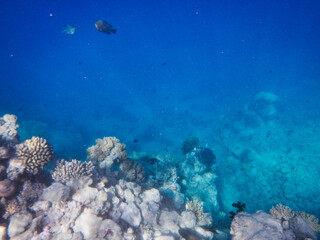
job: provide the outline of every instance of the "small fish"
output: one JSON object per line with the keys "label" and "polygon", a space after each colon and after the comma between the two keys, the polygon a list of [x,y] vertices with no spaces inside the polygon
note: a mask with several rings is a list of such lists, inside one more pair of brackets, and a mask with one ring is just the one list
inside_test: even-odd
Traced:
{"label": "small fish", "polygon": [[75,29],[76,29],[74,25],[70,24],[66,24],[62,26],[62,33],[64,33],[68,35],[73,35],[75,33]]}
{"label": "small fish", "polygon": [[167,62],[164,62],[160,65],[164,66],[167,65]]}
{"label": "small fish", "polygon": [[101,32],[109,34],[113,33],[114,34],[116,33],[116,29],[112,29],[112,25],[103,20],[98,20],[95,24],[96,29]]}
{"label": "small fish", "polygon": [[138,141],[138,139],[134,139],[133,142],[133,143],[137,143]]}

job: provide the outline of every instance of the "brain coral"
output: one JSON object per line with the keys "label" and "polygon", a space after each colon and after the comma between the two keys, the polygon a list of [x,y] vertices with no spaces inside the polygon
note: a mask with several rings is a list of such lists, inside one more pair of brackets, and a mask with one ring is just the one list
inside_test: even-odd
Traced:
{"label": "brain coral", "polygon": [[92,175],[92,171],[94,167],[92,163],[93,162],[82,162],[75,159],[74,158],[71,162],[63,160],[57,163],[57,167],[55,169],[52,173],[52,177],[56,182],[60,182],[65,183],[69,180],[72,179],[79,179],[82,177],[86,176],[90,176]]}
{"label": "brain coral", "polygon": [[44,139],[37,137],[31,137],[33,138],[29,139],[18,145],[17,150],[17,155],[18,159],[23,161],[25,165],[25,170],[29,173],[34,175],[38,173],[40,169],[44,168],[48,163],[54,159],[54,154],[52,146]]}
{"label": "brain coral", "polygon": [[102,163],[100,167],[107,166],[111,166],[114,161],[121,161],[127,158],[127,155],[125,149],[125,144],[121,144],[119,140],[117,138],[113,137],[105,137],[102,139],[96,139],[96,145],[92,146],[87,149],[88,160],[92,161],[94,164],[99,162]]}

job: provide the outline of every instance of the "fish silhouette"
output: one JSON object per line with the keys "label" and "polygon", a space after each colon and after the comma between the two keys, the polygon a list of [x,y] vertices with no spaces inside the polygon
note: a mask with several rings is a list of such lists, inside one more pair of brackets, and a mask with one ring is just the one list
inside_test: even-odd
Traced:
{"label": "fish silhouette", "polygon": [[112,25],[103,20],[99,20],[95,23],[95,27],[96,27],[98,31],[109,34],[114,33],[114,34],[116,33],[116,29],[112,29]]}

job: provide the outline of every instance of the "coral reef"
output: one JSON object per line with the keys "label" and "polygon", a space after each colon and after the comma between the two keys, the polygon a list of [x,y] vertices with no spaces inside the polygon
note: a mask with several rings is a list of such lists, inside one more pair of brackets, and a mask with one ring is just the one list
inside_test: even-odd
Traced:
{"label": "coral reef", "polygon": [[25,165],[25,171],[29,173],[34,175],[38,173],[40,169],[43,169],[48,163],[54,159],[54,154],[52,146],[44,139],[37,137],[32,137],[32,138],[25,141],[17,146],[17,158],[22,161]]}
{"label": "coral reef", "polygon": [[120,163],[120,168],[124,174],[124,176],[125,180],[129,181],[133,181],[138,183],[142,183],[143,182],[145,178],[144,175],[144,171],[140,164],[128,158],[127,158]]}
{"label": "coral reef", "polygon": [[[108,137],[97,139],[96,144],[87,150],[88,157],[86,163],[75,159],[69,162],[65,160],[58,161],[55,169],[51,173],[54,182],[48,180],[48,173],[41,169],[54,158],[52,147],[43,139],[34,137],[19,144],[16,132],[13,138],[1,138],[0,145],[0,188],[2,223],[0,227],[0,239],[27,240],[63,239],[78,240],[98,240],[102,239],[121,240],[130,240],[139,239],[143,240],[214,239],[228,239],[228,231],[216,229],[219,220],[229,222],[227,214],[222,212],[218,202],[217,173],[217,164],[231,160],[239,161],[248,174],[257,174],[251,167],[260,152],[256,150],[252,151],[244,145],[226,147],[229,157],[219,162],[215,157],[216,148],[202,147],[198,144],[188,145],[189,151],[180,159],[175,159],[168,153],[145,158],[129,159],[124,145],[116,137]],[[242,212],[245,206],[239,202],[232,205],[239,210],[232,220],[231,231],[232,239],[250,239],[254,236],[260,239],[316,239],[315,232],[320,231],[320,226],[315,216],[301,212],[293,212],[289,207],[278,205],[271,209],[269,214],[259,211],[253,214]],[[16,117],[11,125],[1,119],[1,127],[7,130],[9,125],[13,129],[17,130]],[[253,183],[246,182],[246,187],[251,188]],[[258,96],[257,101],[264,99],[265,97]],[[238,178],[239,186],[244,186]],[[8,137],[8,130],[3,131]],[[290,193],[284,188],[288,197]],[[232,176],[237,177],[238,172]],[[144,171],[149,172],[145,176]]]}
{"label": "coral reef", "polygon": [[57,182],[65,183],[72,179],[79,179],[85,176],[92,176],[92,171],[94,167],[92,163],[93,162],[82,162],[75,159],[74,158],[71,162],[64,160],[58,161],[55,169],[52,173],[52,178]]}
{"label": "coral reef", "polygon": [[120,142],[117,138],[113,137],[105,137],[102,139],[96,139],[96,145],[91,146],[87,150],[88,160],[93,162],[95,165],[98,163],[100,168],[104,168],[109,167],[113,164],[114,161],[120,161],[127,158],[127,155],[125,151],[125,145],[120,143]]}
{"label": "coral reef", "polygon": [[294,213],[288,206],[285,206],[281,204],[277,204],[276,206],[271,208],[270,211],[271,216],[279,220],[284,220],[288,221],[289,219],[294,217],[295,214]]}
{"label": "coral reef", "polygon": [[304,212],[295,212],[295,216],[299,217],[306,221],[307,224],[311,227],[314,232],[319,233],[320,231],[320,226],[319,221],[314,215],[308,214]]}
{"label": "coral reef", "polygon": [[317,233],[320,232],[320,226],[319,221],[314,215],[308,214],[304,212],[296,212],[292,211],[290,207],[281,204],[277,204],[276,207],[272,207],[270,210],[270,214],[275,218],[282,221],[290,221],[295,218],[300,218],[304,220],[312,229],[313,231]]}
{"label": "coral reef", "polygon": [[17,200],[17,199],[8,200],[8,202],[4,197],[2,200],[2,204],[3,204],[5,208],[5,212],[3,216],[6,220],[7,219],[12,215],[21,211],[21,208]]}
{"label": "coral reef", "polygon": [[199,138],[195,137],[190,137],[186,139],[185,139],[182,144],[181,149],[183,155],[185,155],[189,153],[199,146],[200,141]]}
{"label": "coral reef", "polygon": [[302,218],[298,218],[294,217],[288,221],[281,221],[262,211],[258,211],[253,214],[242,212],[236,215],[233,220],[231,226],[231,231],[230,231],[233,240],[253,239],[276,240],[280,240],[287,239],[285,240],[296,239],[309,239],[316,240],[317,238],[314,232],[311,228]]}
{"label": "coral reef", "polygon": [[198,200],[193,200],[188,202],[187,202],[185,207],[187,211],[190,211],[194,213],[197,219],[197,221],[198,225],[203,226],[210,226],[212,223],[212,219],[210,213],[204,213],[203,208],[203,202],[197,201]]}

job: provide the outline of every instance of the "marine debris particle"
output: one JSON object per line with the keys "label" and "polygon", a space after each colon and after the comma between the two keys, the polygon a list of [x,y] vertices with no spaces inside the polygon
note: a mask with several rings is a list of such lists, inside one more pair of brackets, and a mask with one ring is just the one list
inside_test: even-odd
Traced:
{"label": "marine debris particle", "polygon": [[113,33],[114,34],[116,33],[116,29],[113,29],[111,24],[110,24],[103,20],[98,20],[95,24],[96,29],[101,32],[109,34]]}

